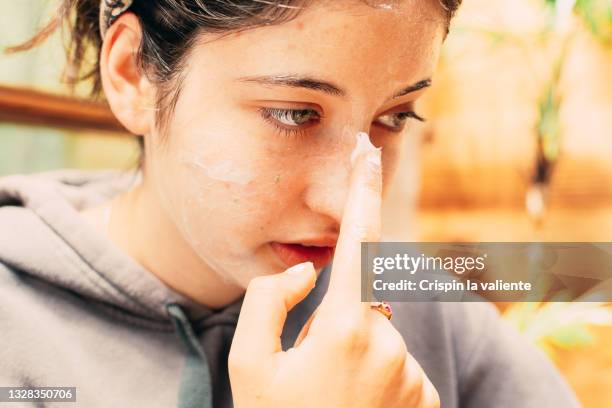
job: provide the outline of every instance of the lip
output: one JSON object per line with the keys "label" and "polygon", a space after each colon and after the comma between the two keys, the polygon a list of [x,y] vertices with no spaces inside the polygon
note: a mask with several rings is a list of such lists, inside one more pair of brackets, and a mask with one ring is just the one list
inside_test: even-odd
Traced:
{"label": "lip", "polygon": [[[298,243],[288,243],[272,242],[270,245],[281,261],[288,267],[301,263],[311,261],[314,265],[315,269],[321,268],[330,263],[333,257],[335,246],[335,240],[314,240],[312,241],[305,241]],[[329,245],[321,245],[322,243]]]}

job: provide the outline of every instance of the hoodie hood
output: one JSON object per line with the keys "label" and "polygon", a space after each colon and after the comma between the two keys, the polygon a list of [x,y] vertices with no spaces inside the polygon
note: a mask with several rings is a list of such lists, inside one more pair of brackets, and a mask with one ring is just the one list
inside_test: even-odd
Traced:
{"label": "hoodie hood", "polygon": [[139,181],[139,173],[62,171],[29,176],[19,175],[0,178],[0,260],[12,269],[66,289],[90,300],[123,312],[130,316],[154,323],[168,321],[167,304],[181,305],[191,320],[201,320],[214,315],[216,320],[223,316],[236,321],[241,302],[229,306],[220,314],[189,300],[165,286],[161,281],[112,244],[83,219],[78,212],[87,207],[99,205],[132,186]]}

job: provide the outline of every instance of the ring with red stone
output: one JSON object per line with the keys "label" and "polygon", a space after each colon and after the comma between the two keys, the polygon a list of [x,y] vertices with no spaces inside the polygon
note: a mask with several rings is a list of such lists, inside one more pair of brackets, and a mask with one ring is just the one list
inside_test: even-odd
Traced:
{"label": "ring with red stone", "polygon": [[390,321],[393,314],[393,312],[391,306],[388,302],[381,301],[377,301],[375,302],[371,302],[370,305],[371,309],[375,310],[379,312],[385,316]]}

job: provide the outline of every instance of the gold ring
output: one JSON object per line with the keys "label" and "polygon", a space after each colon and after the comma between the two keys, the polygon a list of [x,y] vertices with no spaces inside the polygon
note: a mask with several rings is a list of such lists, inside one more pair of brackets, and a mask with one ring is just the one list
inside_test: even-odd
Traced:
{"label": "gold ring", "polygon": [[371,302],[370,305],[371,309],[375,310],[379,312],[385,316],[390,321],[393,314],[393,312],[391,306],[388,302],[383,302],[378,301],[376,302]]}

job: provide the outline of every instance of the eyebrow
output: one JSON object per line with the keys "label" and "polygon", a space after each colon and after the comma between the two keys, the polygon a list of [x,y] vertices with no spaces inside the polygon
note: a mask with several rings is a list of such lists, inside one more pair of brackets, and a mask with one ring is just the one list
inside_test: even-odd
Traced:
{"label": "eyebrow", "polygon": [[398,98],[417,91],[425,88],[430,87],[432,82],[430,78],[429,78],[417,82],[405,88],[392,96],[393,99]]}
{"label": "eyebrow", "polygon": [[346,91],[333,83],[309,77],[292,75],[283,75],[279,76],[265,76],[245,77],[239,78],[239,81],[271,86],[282,86],[296,88],[303,88],[323,92],[334,96],[338,96],[342,97],[346,96]]}
{"label": "eyebrow", "polygon": [[[330,82],[311,77],[294,75],[281,75],[277,76],[255,76],[238,78],[238,81],[258,84],[270,86],[281,86],[295,88],[300,88],[309,89],[322,92],[334,96],[346,97],[347,93],[344,89]],[[417,91],[430,86],[432,81],[428,78],[417,82],[403,89],[392,96],[392,100]]]}

